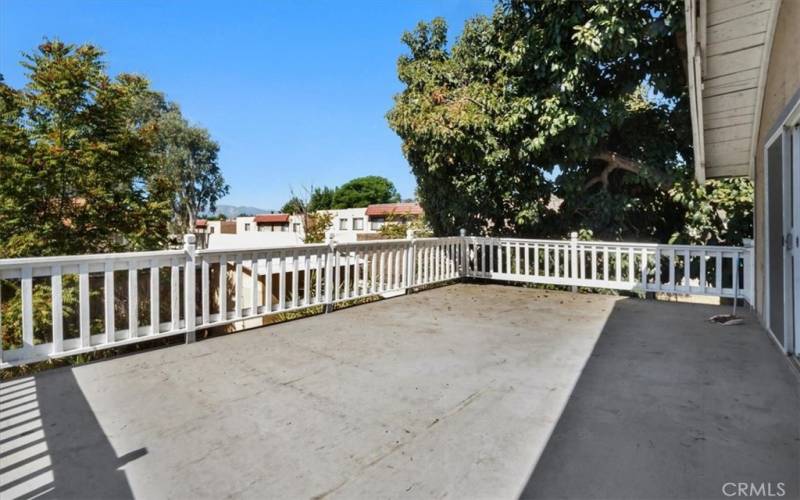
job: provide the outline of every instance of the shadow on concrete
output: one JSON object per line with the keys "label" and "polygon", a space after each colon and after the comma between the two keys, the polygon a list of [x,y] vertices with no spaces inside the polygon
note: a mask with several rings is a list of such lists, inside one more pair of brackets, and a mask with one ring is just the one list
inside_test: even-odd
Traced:
{"label": "shadow on concrete", "polygon": [[520,498],[722,498],[739,486],[724,486],[728,483],[746,483],[751,497],[780,493],[780,482],[787,498],[800,498],[800,379],[752,315],[746,317],[746,325],[725,327],[704,322],[710,316],[730,311],[722,307],[625,299],[617,302],[556,427]]}
{"label": "shadow on concrete", "polygon": [[120,469],[125,464],[146,454],[147,450],[142,448],[118,457],[70,369],[57,369],[34,376],[10,381],[0,385],[0,486],[0,498],[81,498],[127,499],[133,496],[124,471]]}

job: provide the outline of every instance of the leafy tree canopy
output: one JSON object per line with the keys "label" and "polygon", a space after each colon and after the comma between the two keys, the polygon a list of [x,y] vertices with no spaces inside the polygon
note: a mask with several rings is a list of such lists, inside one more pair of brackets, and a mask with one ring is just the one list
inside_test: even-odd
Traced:
{"label": "leafy tree canopy", "polygon": [[[605,238],[653,239],[665,241],[677,233],[685,233],[686,214],[697,189],[683,190],[684,197],[669,194],[675,184],[690,182],[692,154],[688,101],[680,45],[683,35],[683,1],[630,0],[602,3],[502,0],[491,17],[480,16],[466,22],[461,37],[448,48],[446,24],[442,19],[420,24],[402,37],[409,51],[398,59],[398,75],[404,87],[387,116],[390,125],[403,140],[403,151],[417,179],[420,200],[436,234],[454,234],[463,226],[472,233],[560,236],[569,231],[583,229]],[[740,192],[743,183],[721,181],[725,192]],[[701,198],[712,205],[717,201],[700,186]],[[551,204],[553,193],[561,200]]]}
{"label": "leafy tree canopy", "polygon": [[333,208],[335,190],[327,187],[323,187],[321,188],[315,188],[311,193],[308,204],[308,209],[310,212],[314,212],[322,210],[328,210]]}
{"label": "leafy tree canopy", "polygon": [[22,89],[13,89],[0,79],[0,257],[70,254],[164,248],[171,234],[194,227],[195,214],[216,202],[227,190],[217,164],[218,147],[205,130],[187,125],[176,105],[151,89],[143,77],[123,73],[114,78],[107,76],[102,51],[91,45],[74,46],[56,40],[43,43],[34,53],[25,55],[22,65],[27,69],[28,84]]}
{"label": "leafy tree canopy", "polygon": [[183,117],[177,104],[167,101],[163,93],[146,90],[137,95],[132,112],[133,119],[152,128],[155,132],[153,150],[160,172],[174,182],[174,193],[172,199],[173,217],[171,227],[173,233],[181,234],[193,231],[198,214],[208,211],[215,211],[217,201],[229,192],[218,163],[219,145],[212,139],[207,129],[192,125]]}
{"label": "leafy tree canopy", "polygon": [[284,204],[280,211],[281,213],[290,214],[302,214],[305,208],[303,201],[297,196],[293,196],[291,199]]}
{"label": "leafy tree canopy", "polygon": [[[366,176],[353,179],[336,188],[320,187],[311,189],[306,208],[311,213],[323,210],[366,207],[370,204],[400,202],[400,197],[393,183],[384,177],[376,176]],[[284,207],[286,209],[292,201],[291,199]]]}
{"label": "leafy tree canopy", "polygon": [[338,209],[349,208],[365,207],[371,204],[399,202],[400,197],[393,183],[384,177],[376,176],[366,176],[353,179],[338,187],[334,192],[332,208]]}
{"label": "leafy tree canopy", "polygon": [[147,88],[147,81],[137,76],[122,74],[113,79],[106,74],[101,51],[90,45],[76,46],[48,40],[34,53],[25,55],[23,65],[28,71],[28,84],[18,91],[0,82],[0,257],[70,254],[163,247],[168,237],[167,224],[171,216],[172,181],[160,172],[152,153],[156,132],[151,126],[131,120],[131,114],[136,96]]}

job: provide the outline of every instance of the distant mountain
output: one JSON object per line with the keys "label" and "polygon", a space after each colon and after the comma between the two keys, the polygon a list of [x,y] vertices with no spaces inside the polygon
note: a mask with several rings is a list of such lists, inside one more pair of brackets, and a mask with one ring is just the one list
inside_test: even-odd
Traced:
{"label": "distant mountain", "polygon": [[267,210],[255,207],[247,206],[240,206],[226,205],[217,205],[216,212],[205,214],[207,216],[214,216],[222,214],[229,219],[242,215],[251,215],[275,212],[275,210]]}

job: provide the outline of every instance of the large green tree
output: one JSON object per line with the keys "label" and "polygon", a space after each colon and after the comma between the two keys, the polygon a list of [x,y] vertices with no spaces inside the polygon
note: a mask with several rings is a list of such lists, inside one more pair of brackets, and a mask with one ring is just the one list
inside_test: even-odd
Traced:
{"label": "large green tree", "polygon": [[172,203],[173,215],[171,227],[173,233],[184,233],[193,231],[198,214],[215,210],[217,201],[229,192],[229,187],[225,181],[218,163],[219,144],[211,138],[209,131],[204,128],[192,125],[184,118],[177,104],[166,100],[162,93],[146,90],[137,95],[132,113],[134,120],[153,129],[155,136],[153,153],[159,174],[168,177],[174,184]]}
{"label": "large green tree", "polygon": [[319,188],[314,188],[311,193],[308,203],[308,210],[311,212],[315,212],[321,210],[328,210],[333,208],[335,190],[328,187],[323,187]]}
{"label": "large green tree", "polygon": [[438,18],[402,36],[409,52],[398,59],[398,75],[404,86],[388,116],[389,124],[403,140],[403,151],[418,181],[418,193],[435,232],[452,235],[462,226],[475,233],[559,236],[571,230],[586,229],[601,237],[666,240],[685,229],[688,197],[672,196],[670,188],[689,179],[692,157],[690,124],[681,45],[683,34],[683,1],[650,1],[580,2],[545,0],[541,1],[500,1],[491,17],[479,16],[467,22],[459,39],[448,47],[446,24]]}
{"label": "large green tree", "polygon": [[332,208],[338,209],[364,207],[372,204],[398,202],[400,197],[393,183],[384,177],[376,176],[366,176],[353,179],[335,189]]}
{"label": "large green tree", "polygon": [[0,257],[70,254],[160,248],[167,242],[171,209],[172,181],[161,173],[153,159],[154,130],[130,119],[135,97],[147,87],[145,79],[125,73],[112,79],[106,74],[101,51],[90,45],[76,46],[48,40],[24,58],[23,65],[28,71],[28,84],[19,91],[0,81],[0,219]]}

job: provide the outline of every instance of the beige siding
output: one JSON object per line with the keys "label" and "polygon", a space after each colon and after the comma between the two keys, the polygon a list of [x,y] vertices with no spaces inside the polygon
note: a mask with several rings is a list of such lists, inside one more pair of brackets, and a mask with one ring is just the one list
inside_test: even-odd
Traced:
{"label": "beige siding", "polygon": [[791,99],[800,89],[800,24],[800,0],[784,0],[781,5],[775,30],[770,58],[760,122],[755,171],[756,200],[755,207],[756,284],[756,307],[760,315],[763,313],[765,264],[764,260],[765,250],[764,244],[765,238],[764,230],[766,217],[764,198],[764,148],[768,135]]}

